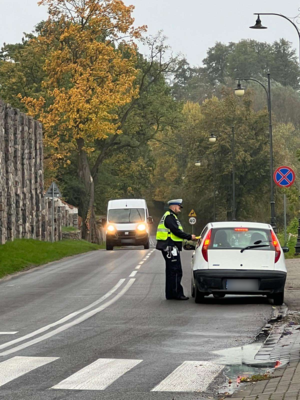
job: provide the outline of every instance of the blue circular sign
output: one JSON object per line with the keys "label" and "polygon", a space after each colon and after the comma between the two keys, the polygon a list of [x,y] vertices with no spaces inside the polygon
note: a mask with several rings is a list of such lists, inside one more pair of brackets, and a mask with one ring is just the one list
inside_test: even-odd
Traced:
{"label": "blue circular sign", "polygon": [[274,173],[274,181],[279,187],[283,187],[286,188],[292,186],[295,180],[295,174],[293,170],[291,168],[286,166],[282,166],[282,167],[277,168],[275,172]]}

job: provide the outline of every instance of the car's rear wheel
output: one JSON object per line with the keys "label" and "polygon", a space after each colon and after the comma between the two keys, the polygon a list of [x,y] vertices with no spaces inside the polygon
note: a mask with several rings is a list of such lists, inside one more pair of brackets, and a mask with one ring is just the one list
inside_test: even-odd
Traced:
{"label": "car's rear wheel", "polygon": [[106,250],[110,251],[113,250],[113,245],[111,243],[107,242],[106,243]]}
{"label": "car's rear wheel", "polygon": [[214,298],[218,299],[226,297],[225,296],[225,294],[220,294],[222,293],[218,294],[213,294]]}
{"label": "car's rear wheel", "polygon": [[192,279],[191,282],[191,295],[194,299],[195,295],[195,287]]}
{"label": "car's rear wheel", "polygon": [[198,304],[203,302],[204,298],[204,294],[200,292],[197,288],[196,286],[195,288],[195,303],[199,303]]}
{"label": "car's rear wheel", "polygon": [[145,245],[144,243],[144,249],[149,249],[150,247],[150,243],[148,239],[148,243],[147,241]]}
{"label": "car's rear wheel", "polygon": [[273,295],[273,299],[274,305],[282,305],[284,301],[284,292],[279,292],[281,293],[277,293]]}

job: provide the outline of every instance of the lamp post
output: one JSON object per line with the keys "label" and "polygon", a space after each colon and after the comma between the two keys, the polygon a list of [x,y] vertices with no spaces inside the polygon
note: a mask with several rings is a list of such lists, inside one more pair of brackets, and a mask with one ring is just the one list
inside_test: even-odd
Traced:
{"label": "lamp post", "polygon": [[[253,14],[258,16],[255,25],[250,27],[252,29],[266,29],[268,28],[263,26],[260,19],[260,15],[275,16],[277,16],[283,18],[288,21],[293,25],[296,30],[299,40],[299,63],[300,61],[300,32],[296,24],[289,18],[284,15],[275,13],[255,13]],[[299,255],[300,253],[300,219],[299,217],[298,224],[298,234],[297,241],[295,247],[295,255]]]}
{"label": "lamp post", "polygon": [[[232,220],[235,221],[236,219],[236,202],[235,183],[235,129],[233,125],[232,128],[232,148],[231,146],[232,154]],[[217,139],[217,137],[213,134],[210,135],[209,142],[211,143],[215,143]]]}
{"label": "lamp post", "polygon": [[[252,29],[267,29],[267,27],[263,26],[261,22],[260,15],[275,16],[277,16],[285,19],[291,23],[293,25],[297,32],[299,40],[299,45],[300,43],[300,32],[296,24],[289,18],[284,15],[276,13],[254,13],[254,15],[257,15],[257,19],[255,25],[250,27]],[[299,62],[300,60],[300,45],[299,47]]]}
{"label": "lamp post", "polygon": [[273,142],[272,123],[272,119],[271,96],[271,90],[270,73],[268,73],[268,88],[263,84],[259,81],[253,78],[239,78],[238,81],[237,87],[235,90],[235,94],[240,97],[244,95],[245,91],[242,87],[240,82],[241,80],[248,81],[253,81],[257,83],[262,86],[266,93],[267,97],[268,110],[269,120],[269,131],[270,153],[270,191],[271,219],[271,225],[276,232],[276,227],[275,204],[274,190],[273,173]]}

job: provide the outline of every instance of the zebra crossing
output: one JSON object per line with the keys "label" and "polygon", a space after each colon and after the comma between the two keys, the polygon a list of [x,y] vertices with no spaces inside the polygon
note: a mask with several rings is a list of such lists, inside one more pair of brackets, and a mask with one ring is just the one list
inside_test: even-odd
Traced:
{"label": "zebra crossing", "polygon": [[[69,376],[60,382],[56,383],[48,388],[50,390],[61,390],[102,391],[108,388],[121,377],[130,371],[134,372],[134,370],[143,364],[143,360],[125,359],[116,359],[100,358]],[[213,381],[222,371],[225,366],[206,361],[185,361],[165,377],[162,371],[162,381],[152,388],[151,391],[156,392],[205,392]],[[17,356],[0,363],[0,393],[3,386],[10,382],[16,380],[24,375],[44,366],[50,364],[55,369],[55,363],[60,357],[27,357]]]}

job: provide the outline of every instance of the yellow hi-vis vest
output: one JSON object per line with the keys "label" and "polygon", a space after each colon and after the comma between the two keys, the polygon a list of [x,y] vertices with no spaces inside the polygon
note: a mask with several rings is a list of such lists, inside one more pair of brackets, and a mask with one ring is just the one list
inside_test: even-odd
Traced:
{"label": "yellow hi-vis vest", "polygon": [[[172,233],[165,225],[165,219],[168,215],[172,215],[170,211],[167,211],[163,216],[159,224],[157,229],[156,240],[163,241],[167,241],[168,237],[169,238],[173,241],[178,242],[182,242],[183,240]],[[173,214],[177,220],[178,226],[178,227],[182,232],[183,230],[181,223],[175,214]]]}

